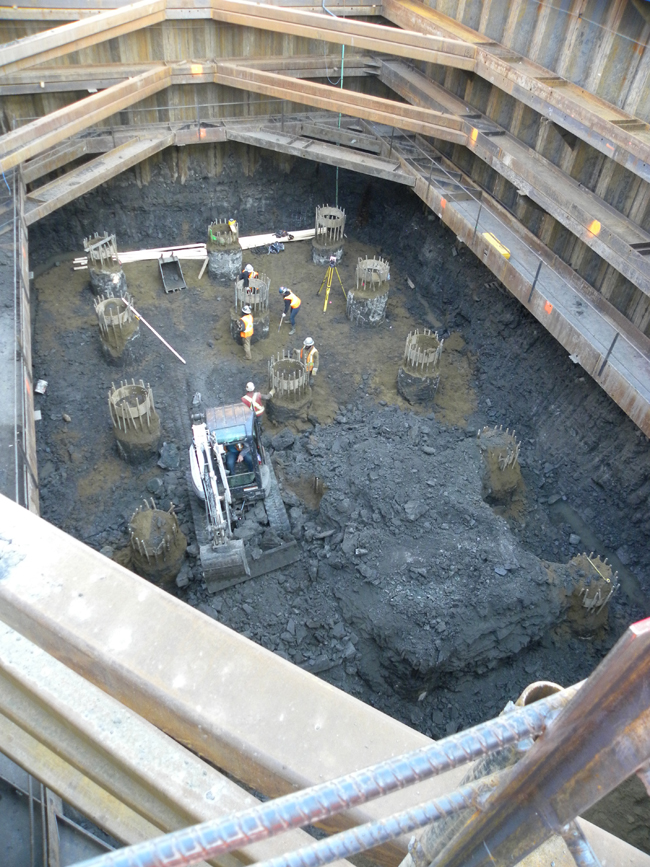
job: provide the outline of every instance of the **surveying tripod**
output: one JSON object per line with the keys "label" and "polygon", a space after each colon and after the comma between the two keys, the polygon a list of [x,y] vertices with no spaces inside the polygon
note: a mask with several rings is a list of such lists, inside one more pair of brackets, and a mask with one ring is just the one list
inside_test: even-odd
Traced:
{"label": "surveying tripod", "polygon": [[331,256],[327,270],[317,294],[319,295],[323,288],[326,287],[323,311],[325,313],[327,309],[328,302],[334,274],[335,273],[344,296],[347,302],[347,296],[340,277],[337,266],[335,256]]}

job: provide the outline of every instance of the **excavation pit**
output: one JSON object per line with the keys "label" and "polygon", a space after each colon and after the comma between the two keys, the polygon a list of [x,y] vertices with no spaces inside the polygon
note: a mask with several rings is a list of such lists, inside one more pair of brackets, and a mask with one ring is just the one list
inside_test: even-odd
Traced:
{"label": "excavation pit", "polygon": [[[191,293],[163,297],[155,261],[123,266],[140,311],[188,361],[184,367],[143,328],[139,341],[143,358],[123,375],[155,383],[165,441],[177,443],[181,466],[162,471],[155,454],[138,467],[122,462],[116,453],[100,388],[112,375],[98,348],[86,273],[53,269],[36,278],[34,372],[51,382],[37,429],[43,516],[95,547],[127,545],[124,521],[159,477],[158,507],[179,502],[179,520],[193,543],[185,448],[192,395],[199,390],[206,406],[239,401],[250,378],[265,392],[267,357],[299,347],[307,334],[314,338],[322,359],[306,415],[286,423],[296,440],[285,449],[268,448],[279,478],[323,479],[325,490],[317,509],[302,488],[288,481],[282,493],[303,556],[299,564],[224,591],[219,621],[433,738],[496,714],[532,680],[544,678],[567,684],[583,679],[625,626],[645,613],[621,591],[610,599],[608,625],[579,642],[559,606],[548,610],[548,581],[539,561],[567,565],[576,552],[567,526],[549,523],[549,498],[564,494],[614,551],[620,548],[632,571],[647,582],[646,527],[650,519],[640,480],[648,467],[646,442],[583,371],[568,364],[565,353],[514,300],[502,291],[482,288],[491,275],[468,255],[451,257],[454,238],[437,221],[429,223],[416,196],[372,179],[373,206],[387,217],[360,227],[356,219],[368,180],[345,174],[349,236],[340,269],[344,287],[355,287],[355,262],[381,248],[391,262],[390,323],[374,331],[351,328],[338,293],[326,317],[317,293],[324,267],[312,264],[310,242],[286,244],[284,253],[261,260],[274,286],[290,285],[302,299],[295,339],[278,326],[282,306],[275,290],[269,301],[270,335],[247,367],[229,331],[233,289],[197,279],[202,262],[183,263]],[[197,170],[182,186],[153,171],[151,185],[108,185],[100,197],[86,196],[94,225],[103,225],[98,209],[110,201],[117,231],[135,249],[203,239],[210,213],[197,207],[208,186],[217,201],[243,202],[238,217],[251,233],[313,226],[314,204],[332,194],[333,170],[299,162],[287,178],[268,160],[250,177],[226,162],[222,176],[208,179]],[[506,420],[522,439],[522,506],[518,520],[500,519],[483,499],[483,467],[475,432]],[[449,328],[459,341],[446,340],[440,364],[444,374],[432,404],[407,405],[396,389],[395,374],[403,358],[405,335],[422,323]],[[73,250],[78,240],[75,206],[69,206],[29,228],[32,250],[50,249],[53,236]],[[188,554],[193,579],[177,593],[191,605],[210,605],[195,558]],[[464,409],[447,424],[437,402],[451,380]],[[414,268],[420,269],[417,291],[403,288]],[[265,444],[276,436],[270,400]],[[155,211],[162,194],[170,208]],[[462,363],[463,377],[448,377]],[[83,416],[70,399],[89,409]]]}

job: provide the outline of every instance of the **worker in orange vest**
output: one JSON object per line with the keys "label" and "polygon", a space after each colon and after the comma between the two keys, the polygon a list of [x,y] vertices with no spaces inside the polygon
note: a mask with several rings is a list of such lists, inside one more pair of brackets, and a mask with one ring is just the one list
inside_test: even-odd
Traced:
{"label": "worker in orange vest", "polygon": [[260,423],[265,412],[265,407],[264,402],[272,398],[274,394],[274,389],[271,389],[267,395],[255,390],[255,386],[253,382],[249,381],[246,386],[246,394],[241,399],[242,403],[253,410]]}
{"label": "worker in orange vest", "polygon": [[244,288],[249,289],[249,282],[251,278],[255,279],[259,276],[251,264],[247,264],[241,272],[238,279],[243,281]]}
{"label": "worker in orange vest", "polygon": [[239,321],[240,334],[246,360],[251,360],[251,351],[250,349],[251,339],[254,333],[253,317],[251,313],[251,308],[247,305],[242,306],[242,315]]}
{"label": "worker in orange vest", "polygon": [[284,301],[284,311],[283,311],[281,323],[288,314],[290,314],[290,319],[291,329],[289,333],[291,335],[295,333],[295,322],[296,316],[301,304],[301,299],[293,293],[286,287],[280,287],[279,292],[282,296]]}
{"label": "worker in orange vest", "polygon": [[311,385],[313,376],[317,375],[319,364],[319,353],[314,344],[314,340],[310,337],[306,337],[303,346],[299,351],[294,350],[299,359],[304,364],[306,372],[309,374],[309,384]]}

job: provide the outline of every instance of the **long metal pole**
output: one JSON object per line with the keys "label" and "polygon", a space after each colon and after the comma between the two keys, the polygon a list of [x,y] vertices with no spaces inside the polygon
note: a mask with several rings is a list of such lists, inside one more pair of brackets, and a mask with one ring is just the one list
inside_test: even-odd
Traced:
{"label": "long metal pole", "polygon": [[278,798],[232,816],[219,818],[83,862],[79,867],[159,867],[169,865],[188,867],[198,862],[318,821],[463,765],[521,740],[537,736],[544,731],[551,718],[573,698],[583,685],[579,684],[542,700],[410,753],[383,762],[328,782]]}
{"label": "long metal pole", "polygon": [[139,314],[133,306],[125,299],[123,299],[128,309],[132,311],[136,318],[144,324],[184,365],[186,362],[174,348],[150,325],[144,317]]}

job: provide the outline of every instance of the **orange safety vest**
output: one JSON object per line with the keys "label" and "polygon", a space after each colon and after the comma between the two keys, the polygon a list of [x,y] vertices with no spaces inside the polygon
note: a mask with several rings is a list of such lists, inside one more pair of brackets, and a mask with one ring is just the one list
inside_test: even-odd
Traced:
{"label": "orange safety vest", "polygon": [[253,321],[253,317],[251,314],[241,315],[241,321],[244,326],[244,330],[240,331],[240,336],[243,338],[251,337],[254,332]]}
{"label": "orange safety vest", "polygon": [[291,308],[296,309],[301,305],[301,300],[294,293],[290,292],[288,294],[283,296],[284,300],[290,300],[290,304]]}
{"label": "orange safety vest", "polygon": [[[306,356],[305,362],[305,368],[308,373],[312,372],[314,364],[313,355],[316,351],[316,347],[311,347],[309,351]],[[303,361],[304,345],[300,352],[300,360]]]}
{"label": "orange safety vest", "polygon": [[262,400],[260,392],[254,392],[252,395],[248,393],[241,398],[242,402],[248,407],[253,409],[254,413],[258,417],[262,416],[265,410]]}

